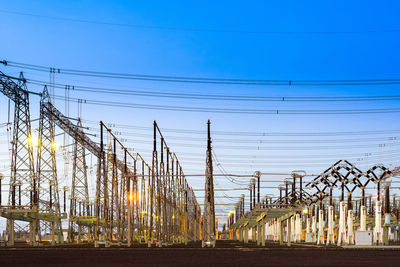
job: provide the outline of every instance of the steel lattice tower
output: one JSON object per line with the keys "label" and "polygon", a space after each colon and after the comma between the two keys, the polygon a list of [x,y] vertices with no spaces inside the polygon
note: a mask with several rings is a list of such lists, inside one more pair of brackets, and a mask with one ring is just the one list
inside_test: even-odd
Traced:
{"label": "steel lattice tower", "polygon": [[[73,159],[73,165],[72,180],[71,189],[70,206],[69,219],[68,238],[73,242],[75,233],[78,232],[78,239],[81,239],[82,230],[82,226],[75,222],[81,217],[85,217],[90,216],[89,194],[88,189],[87,173],[86,156],[86,152],[84,147],[82,138],[79,138],[79,140],[75,140],[74,144]],[[82,124],[80,119],[78,119],[77,127],[82,128]]]}
{"label": "steel lattice tower", "polygon": [[203,246],[215,246],[216,233],[215,224],[215,216],[214,195],[213,174],[212,153],[210,129],[210,122],[209,119],[207,123],[208,131],[208,136],[206,158],[206,167],[205,174],[206,178],[205,187],[204,219],[203,230]]}
{"label": "steel lattice tower", "polygon": [[[35,176],[34,169],[33,146],[36,143],[31,134],[31,129],[29,105],[29,95],[26,89],[25,80],[21,72],[16,94],[13,98],[15,103],[14,114],[14,122],[12,148],[12,152],[11,173],[8,205],[15,209],[35,208],[35,195],[37,198],[37,187],[35,188],[34,184]],[[7,221],[7,231],[9,235],[9,242],[12,246],[14,243],[14,230],[21,231],[27,230],[26,224],[22,223],[14,223],[14,218],[9,218]],[[30,223],[31,242],[33,242],[34,234],[34,222]],[[13,86],[16,84],[11,84],[10,87]]]}
{"label": "steel lattice tower", "polygon": [[55,127],[51,114],[46,116],[46,103],[50,102],[50,97],[46,86],[45,86],[41,97],[38,144],[37,157],[37,172],[38,202],[37,202],[39,210],[43,211],[49,215],[49,220],[47,221],[41,220],[40,225],[40,232],[47,234],[50,229],[52,236],[52,241],[55,242],[54,237],[55,231],[60,232],[62,230],[60,217],[61,217],[59,200],[59,196],[56,161],[56,152],[57,146],[54,135]]}

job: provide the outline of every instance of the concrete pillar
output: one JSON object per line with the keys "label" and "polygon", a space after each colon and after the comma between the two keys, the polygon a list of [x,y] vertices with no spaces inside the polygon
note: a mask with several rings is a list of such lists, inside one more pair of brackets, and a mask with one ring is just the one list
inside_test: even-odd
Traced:
{"label": "concrete pillar", "polygon": [[299,242],[301,241],[302,233],[302,223],[300,214],[296,214],[295,221],[295,242]]}
{"label": "concrete pillar", "polygon": [[389,245],[389,234],[390,226],[391,214],[389,213],[385,213],[385,218],[383,230],[383,244],[385,245]]}
{"label": "concrete pillar", "polygon": [[362,231],[366,231],[366,218],[367,216],[366,211],[367,211],[365,206],[361,206],[360,221],[360,230]]}
{"label": "concrete pillar", "polygon": [[333,206],[329,206],[328,209],[328,226],[327,241],[327,245],[336,243],[335,242],[334,237],[334,219]]}
{"label": "concrete pillar", "polygon": [[78,241],[76,242],[81,243],[82,241],[82,229],[81,225],[78,225]]}
{"label": "concrete pillar", "polygon": [[291,221],[292,217],[291,217],[287,219],[287,246],[289,246],[290,248],[291,244],[291,238],[292,240],[291,235],[292,225]]}
{"label": "concrete pillar", "polygon": [[264,246],[265,246],[265,223],[263,219],[261,222],[261,245]]}
{"label": "concrete pillar", "polygon": [[339,215],[339,223],[338,236],[338,240],[337,244],[340,245],[343,243],[345,243],[347,238],[346,237],[346,205],[344,201],[342,201],[340,202]]}
{"label": "concrete pillar", "polygon": [[385,225],[383,226],[382,239],[382,244],[385,245],[389,245],[389,227]]}
{"label": "concrete pillar", "polygon": [[246,243],[247,245],[248,241],[249,230],[247,226],[245,227],[244,228],[244,243]]}
{"label": "concrete pillar", "polygon": [[311,228],[312,236],[315,243],[317,239],[316,240],[317,232],[317,219],[315,215],[313,216],[312,217]]}
{"label": "concrete pillar", "polygon": [[[188,223],[187,212],[185,212],[185,222],[184,237],[184,244],[187,245],[188,243]],[[160,242],[161,244],[161,241]]]}
{"label": "concrete pillar", "polygon": [[193,240],[195,242],[197,242],[197,224],[195,221],[194,225]]}
{"label": "concrete pillar", "polygon": [[7,219],[8,225],[8,231],[7,236],[8,234],[7,246],[14,246],[14,220],[12,219]]}
{"label": "concrete pillar", "polygon": [[381,202],[377,200],[376,205],[375,219],[374,236],[374,243],[378,244],[377,245],[382,243],[382,228],[381,221],[382,209]]}
{"label": "concrete pillar", "polygon": [[33,246],[37,246],[36,238],[37,232],[37,226],[38,220],[34,219],[30,224],[30,245]]}
{"label": "concrete pillar", "polygon": [[278,225],[279,239],[280,245],[283,245],[283,230],[284,226],[283,225],[283,220],[282,222],[279,218],[278,221]]}
{"label": "concrete pillar", "polygon": [[55,223],[53,222],[51,222],[51,240],[52,238],[51,243],[51,245],[54,246],[55,244]]}
{"label": "concrete pillar", "polygon": [[278,241],[280,237],[279,238],[280,224],[279,220],[276,219],[273,223],[274,227],[274,241]]}
{"label": "concrete pillar", "polygon": [[133,197],[130,195],[129,194],[128,201],[129,207],[127,216],[128,224],[128,234],[127,238],[128,246],[129,248],[132,244],[132,225],[131,218],[132,206],[133,202],[131,198]]}
{"label": "concrete pillar", "polygon": [[291,241],[295,241],[295,216],[291,216],[290,219],[290,223],[291,227],[290,231],[291,235],[290,236]]}
{"label": "concrete pillar", "polygon": [[318,229],[317,244],[323,244],[325,243],[324,234],[324,222],[323,211],[321,208],[319,211],[318,225]]}
{"label": "concrete pillar", "polygon": [[347,244],[354,244],[355,239],[354,235],[353,222],[353,211],[351,210],[348,211],[347,224]]}

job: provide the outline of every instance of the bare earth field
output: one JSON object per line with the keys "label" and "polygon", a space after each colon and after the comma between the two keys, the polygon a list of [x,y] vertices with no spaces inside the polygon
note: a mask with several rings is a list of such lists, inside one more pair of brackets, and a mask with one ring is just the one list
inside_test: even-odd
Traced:
{"label": "bare earth field", "polygon": [[266,247],[260,248],[251,243],[245,246],[238,242],[218,241],[215,249],[207,248],[201,248],[199,243],[193,244],[186,248],[180,247],[150,248],[143,247],[127,248],[97,248],[81,246],[46,247],[30,248],[19,246],[0,249],[0,266],[110,266],[267,266],[271,265],[276,266],[374,266],[400,266],[400,248],[390,248],[346,249],[334,247],[314,247],[304,246],[282,247],[274,243],[267,243]]}

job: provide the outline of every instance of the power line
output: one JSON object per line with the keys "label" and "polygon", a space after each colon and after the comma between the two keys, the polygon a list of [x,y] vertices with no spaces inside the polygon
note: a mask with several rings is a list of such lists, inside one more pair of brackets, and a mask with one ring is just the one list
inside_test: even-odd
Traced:
{"label": "power line", "polygon": [[[383,101],[400,101],[400,96],[396,95],[358,96],[322,96],[308,97],[300,96],[302,97],[294,96],[259,96],[237,95],[200,94],[177,92],[179,93],[171,92],[151,91],[135,90],[137,89],[124,90],[113,88],[106,88],[89,86],[73,85],[69,85],[56,83],[51,86],[60,89],[65,89],[65,86],[70,86],[73,91],[108,94],[113,95],[157,97],[158,98],[188,99],[201,100],[235,101],[254,102],[360,102]],[[32,79],[27,79],[27,82],[31,84],[44,86],[48,82]]]}
{"label": "power line", "polygon": [[[358,158],[364,157],[364,153],[358,152],[360,153],[351,153],[329,154],[302,154],[301,157],[303,159],[313,159],[332,158],[336,159],[346,157],[360,157]],[[229,154],[219,154],[219,157],[230,158],[256,158],[255,154],[237,154],[231,153]],[[274,159],[290,159],[290,155],[257,155],[257,157],[264,157],[267,158],[273,156]],[[185,153],[185,155],[196,156],[203,156],[203,153],[186,152],[180,151],[182,152],[176,151],[174,152],[179,153]],[[382,155],[392,153],[390,151],[384,151],[383,150]],[[395,150],[391,151],[394,155],[395,154],[399,153],[399,151]],[[148,150],[148,155],[151,156],[152,150]],[[377,154],[378,153],[368,153],[369,157],[371,155]],[[147,154],[147,152],[143,152],[145,153],[141,153],[142,155]]]}
{"label": "power line", "polygon": [[169,31],[192,32],[217,33],[240,34],[257,34],[280,35],[333,35],[344,34],[348,35],[353,34],[367,34],[390,33],[396,33],[400,32],[400,29],[388,29],[366,30],[338,31],[261,31],[249,30],[227,29],[194,28],[184,27],[153,26],[138,24],[133,24],[110,22],[94,20],[80,19],[64,17],[44,15],[31,13],[7,10],[0,10],[1,13],[30,17],[53,20],[98,25],[118,27],[131,28],[153,30],[165,30]]}
{"label": "power line", "polygon": [[221,164],[218,159],[218,158],[215,153],[214,149],[212,149],[212,156],[215,161],[216,161],[217,165],[217,166],[224,175],[225,173],[225,178],[232,183],[239,185],[245,185],[241,182],[236,180],[234,177],[230,176],[229,175],[227,171],[225,169]]}
{"label": "power line", "polygon": [[[335,115],[340,114],[344,115],[349,114],[377,114],[398,113],[400,112],[400,108],[358,109],[344,109],[306,110],[294,109],[290,110],[280,109],[273,110],[257,109],[237,109],[223,108],[201,107],[178,106],[162,105],[155,105],[109,101],[94,100],[73,98],[69,98],[71,102],[82,103],[91,105],[126,108],[140,109],[151,110],[174,111],[186,112],[209,113],[232,114],[265,115]],[[61,100],[65,100],[65,97],[61,96],[55,96],[55,99]]]}
{"label": "power line", "polygon": [[[264,137],[271,136],[307,136],[311,137],[318,136],[337,136],[342,135],[346,136],[357,135],[368,135],[393,134],[400,133],[400,129],[389,129],[385,130],[378,130],[370,131],[372,130],[360,131],[340,131],[334,132],[330,131],[322,132],[267,132],[269,131],[261,132],[237,131],[212,131],[212,135],[223,135],[256,136]],[[164,132],[168,132],[188,134],[199,134],[204,135],[207,131],[199,130],[191,130],[179,128],[163,128],[159,128]],[[120,124],[110,123],[111,127],[118,128],[132,129],[139,130],[153,130],[153,127],[143,126],[139,126]],[[98,125],[100,123],[98,121],[86,120],[81,120],[84,122],[90,124],[94,124]]]}
{"label": "power line", "polygon": [[[268,160],[274,156],[265,156],[258,158],[253,158],[243,157],[242,159],[222,158],[221,161],[231,163],[241,163],[256,164],[273,165],[279,163],[298,164],[307,163],[311,161],[302,158],[296,157],[291,158],[289,157],[284,159],[278,160]],[[190,162],[195,162],[199,163],[200,161],[204,161],[204,158],[198,157],[197,158],[185,156],[182,160],[183,163]],[[317,158],[319,159],[312,159],[313,163],[319,162],[323,162],[328,163],[333,161],[332,158],[327,158],[323,159]],[[372,156],[368,156],[368,159],[375,160],[379,160],[380,155],[374,155]],[[356,161],[362,157],[359,157],[352,158],[346,157],[346,160]],[[398,153],[390,153],[397,158],[400,154]]]}
{"label": "power line", "polygon": [[[329,150],[361,148],[366,148],[375,146],[379,147],[380,144],[361,144],[359,145],[350,145],[340,146],[336,145],[332,146],[302,146],[304,147],[298,146],[247,146],[225,145],[215,145],[216,148],[221,149],[238,150],[236,149],[249,150],[269,150],[267,151],[274,150]],[[199,144],[187,143],[188,142],[182,143],[178,143],[170,142],[169,144],[174,146],[187,147],[199,147]],[[141,140],[137,139],[133,140],[129,139],[123,139],[128,143],[130,142],[144,144],[152,144],[154,141],[146,140]],[[400,143],[393,143],[392,146],[399,146]]]}
{"label": "power line", "polygon": [[4,60],[0,62],[7,66],[20,68],[44,72],[48,72],[51,70],[58,74],[72,75],[77,76],[92,77],[105,78],[120,79],[165,82],[186,83],[224,84],[237,85],[261,85],[259,86],[268,85],[377,85],[400,84],[400,78],[388,79],[352,79],[346,80],[342,79],[332,80],[290,80],[258,79],[242,79],[220,78],[195,77],[185,76],[148,75],[146,74],[122,73],[96,71],[60,68],[50,67],[39,65],[15,62]]}
{"label": "power line", "polygon": [[[285,143],[296,144],[301,143],[306,144],[321,143],[352,143],[376,141],[385,142],[389,141],[389,137],[380,137],[376,138],[361,138],[339,139],[314,139],[310,140],[298,139],[247,139],[237,138],[233,139],[221,138],[214,138],[212,143],[249,143],[254,144]],[[148,137],[149,141],[152,137],[152,136],[148,134],[141,134],[133,132],[117,131],[122,135],[127,136]],[[185,136],[185,141],[205,142],[205,138],[200,138]],[[182,140],[183,136],[166,135],[167,138],[171,140]],[[97,131],[98,129],[91,128],[92,131]],[[395,137],[400,140],[400,135]]]}

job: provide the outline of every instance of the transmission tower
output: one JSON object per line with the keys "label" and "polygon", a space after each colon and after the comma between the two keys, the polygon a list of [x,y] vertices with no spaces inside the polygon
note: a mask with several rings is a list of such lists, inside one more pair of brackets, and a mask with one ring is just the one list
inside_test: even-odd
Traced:
{"label": "transmission tower", "polygon": [[[73,159],[73,170],[71,190],[70,205],[69,219],[68,238],[72,241],[74,241],[75,234],[78,233],[78,240],[81,241],[82,231],[82,225],[78,223],[80,217],[85,217],[90,216],[90,212],[89,197],[87,176],[86,153],[82,138],[78,138],[78,140],[75,140],[74,144]],[[80,119],[78,119],[77,127],[82,128],[82,124]],[[90,231],[86,234],[90,235]]]}
{"label": "transmission tower", "polygon": [[[12,147],[12,152],[11,173],[8,205],[13,209],[24,209],[26,208],[35,209],[37,202],[33,199],[37,199],[37,189],[33,181],[35,180],[34,169],[33,146],[38,144],[31,134],[31,129],[29,105],[29,95],[26,89],[26,84],[22,72],[17,84],[9,79],[5,79],[4,83],[2,82],[4,93],[12,99],[15,103],[14,114],[14,123]],[[21,232],[28,230],[26,223],[21,222],[15,223],[11,213],[7,221],[8,245],[14,245],[14,230]],[[29,224],[30,232],[30,240],[32,244],[35,237],[35,230],[37,227],[34,221]]]}
{"label": "transmission tower", "polygon": [[58,147],[54,137],[55,126],[51,115],[47,117],[45,109],[45,103],[50,102],[50,97],[46,86],[45,86],[41,97],[38,144],[37,155],[37,185],[35,184],[36,189],[38,192],[38,202],[37,200],[38,209],[48,214],[48,220],[41,220],[40,225],[40,232],[47,234],[51,231],[52,239],[53,244],[55,241],[54,236],[56,232],[61,233],[62,229],[61,224],[58,183],[56,161],[56,150]]}
{"label": "transmission tower", "polygon": [[[155,189],[156,182],[158,181],[158,166],[157,145],[156,137],[157,125],[155,120],[153,124],[154,130],[153,150],[152,165],[152,175],[150,185],[150,216],[149,235],[148,246],[151,246],[150,245],[153,240],[154,221],[153,214],[158,212],[154,210],[154,204],[159,202],[155,200],[154,196],[157,196],[157,192]],[[156,216],[156,233],[155,237],[158,238],[159,230],[158,218]],[[160,196],[156,197],[159,198]]]}
{"label": "transmission tower", "polygon": [[212,153],[210,127],[210,122],[209,119],[207,123],[208,133],[207,147],[206,158],[206,167],[205,174],[206,178],[205,187],[204,223],[203,226],[203,235],[202,246],[210,246],[215,247],[216,232],[215,231],[215,216],[214,195],[213,174]]}

